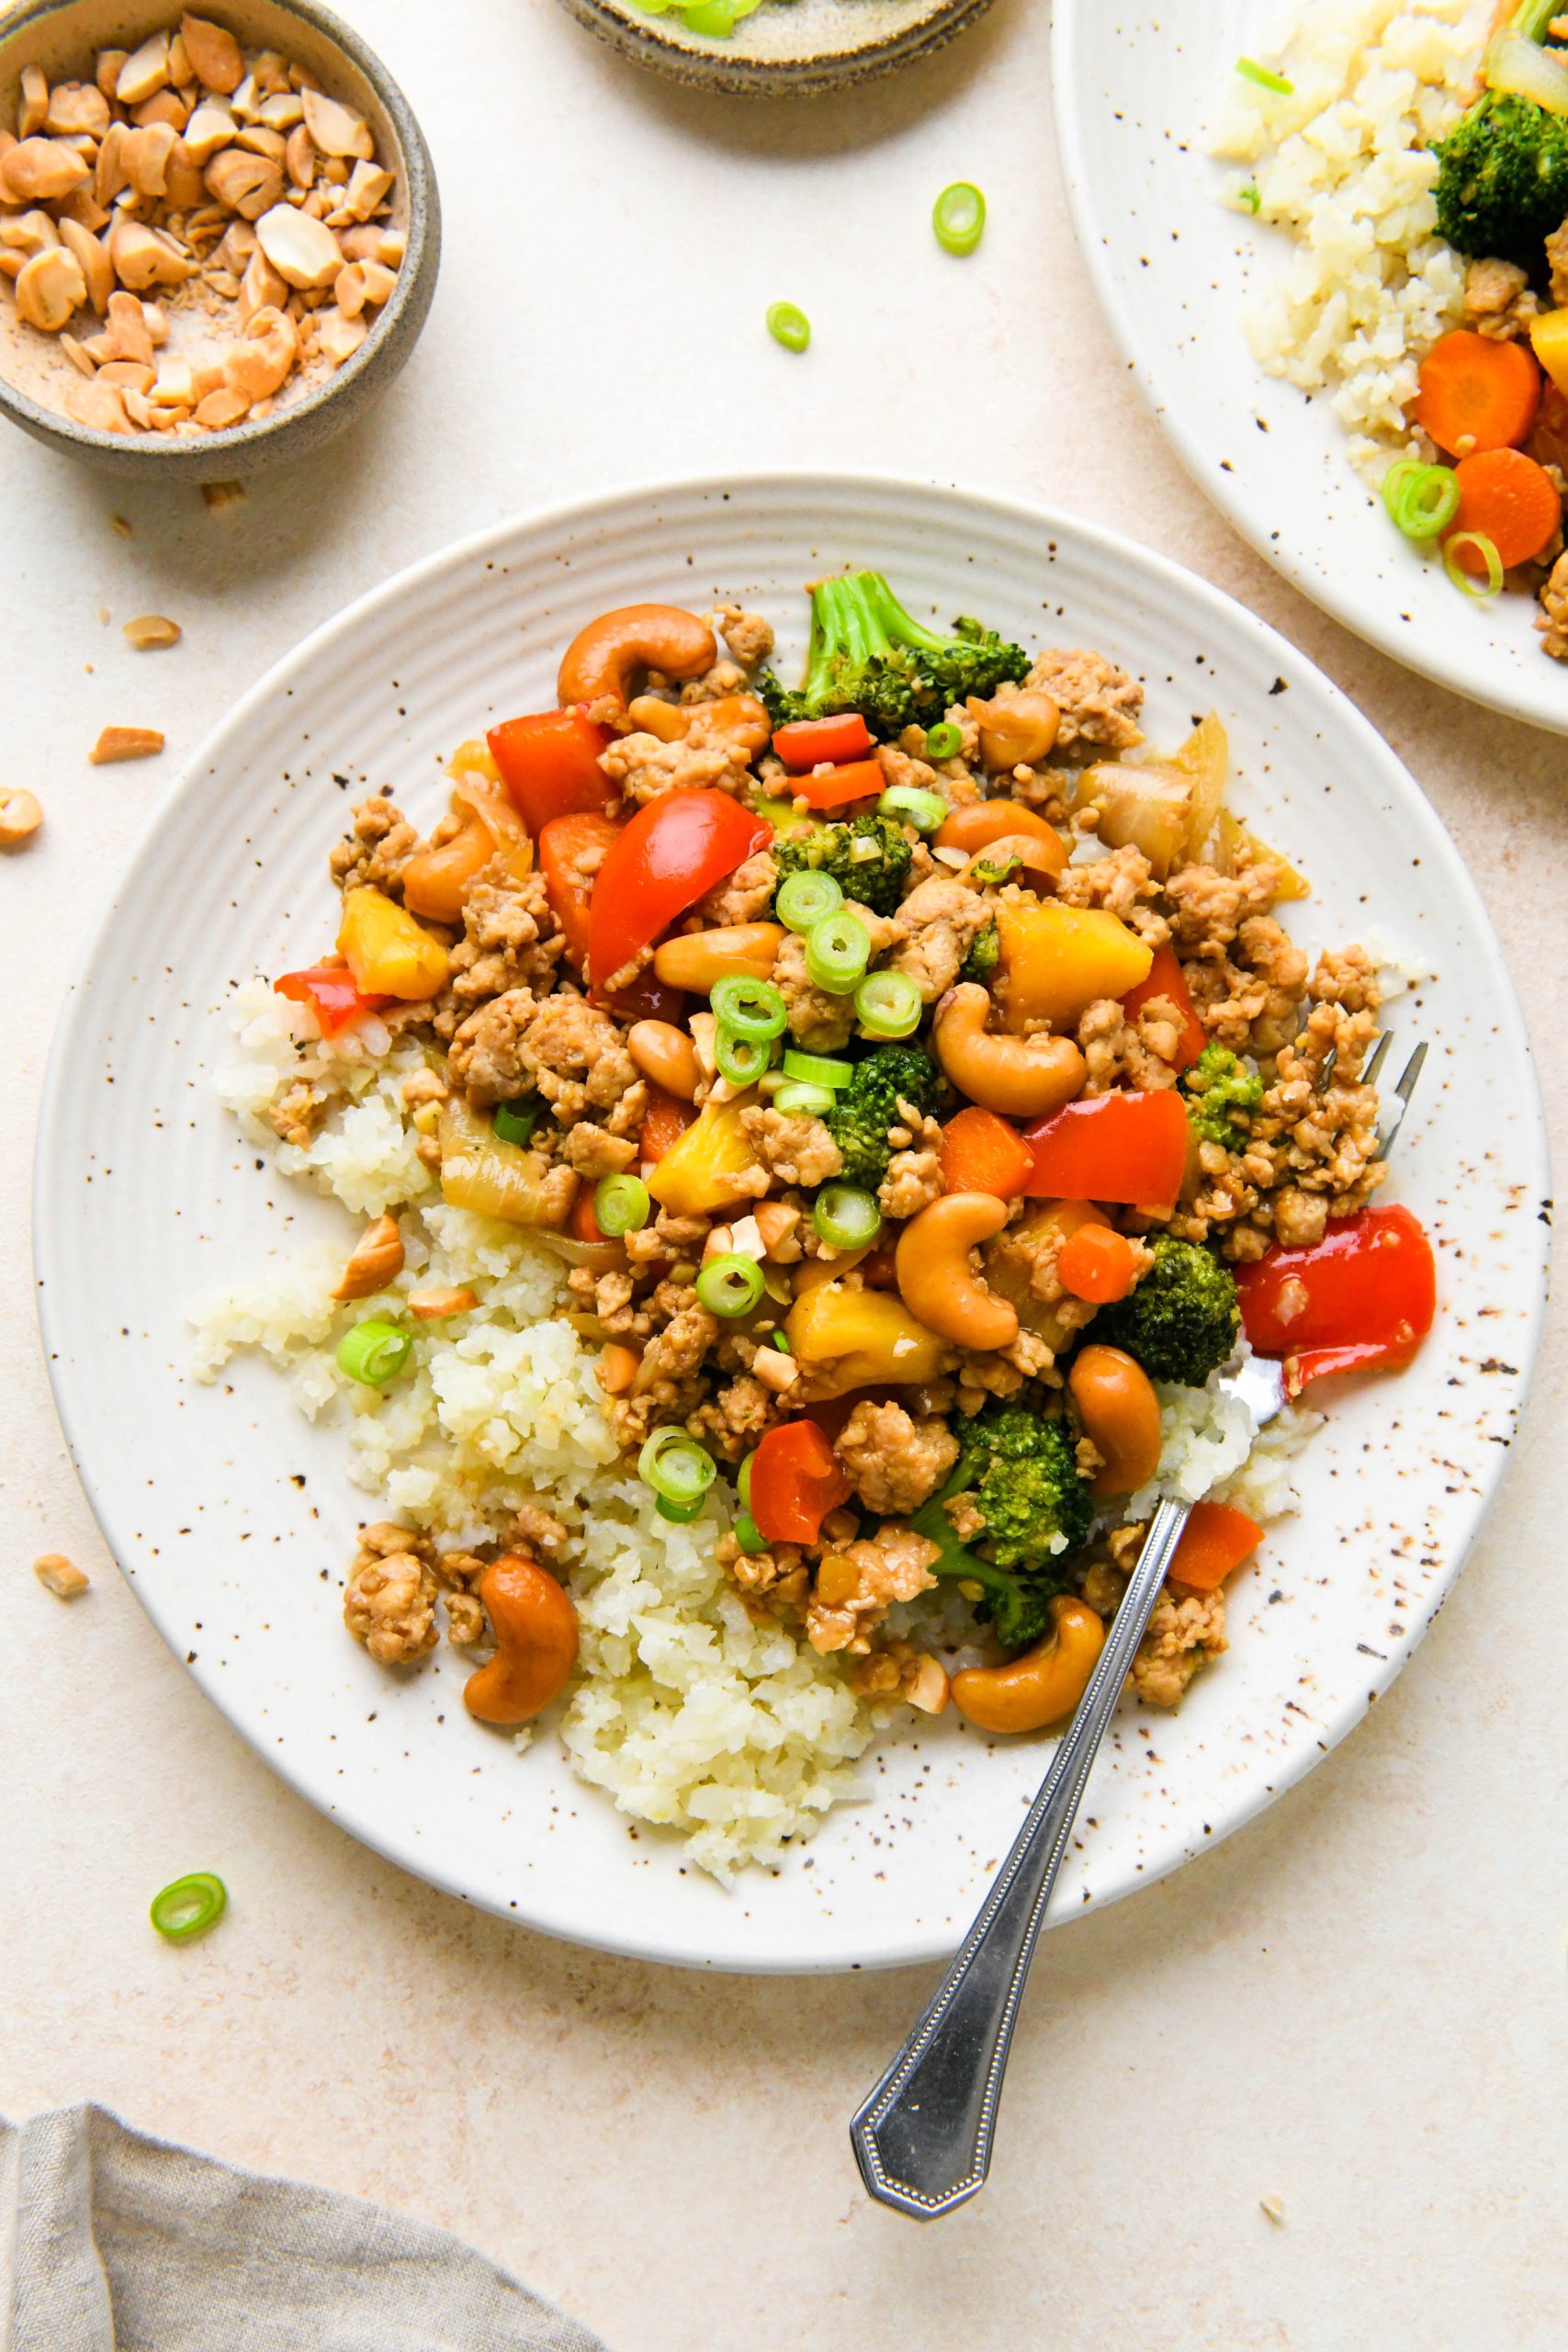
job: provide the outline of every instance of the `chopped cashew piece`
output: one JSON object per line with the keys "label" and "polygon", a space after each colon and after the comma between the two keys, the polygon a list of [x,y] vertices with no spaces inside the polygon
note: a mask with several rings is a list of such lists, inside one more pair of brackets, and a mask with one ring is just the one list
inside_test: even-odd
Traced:
{"label": "chopped cashew piece", "polygon": [[164,750],[165,739],[162,732],[150,729],[110,727],[103,730],[88,757],[91,764],[106,764],[156,755]]}
{"label": "chopped cashew piece", "polygon": [[123,633],[130,644],[137,650],[154,650],[172,646],[180,641],[182,631],[178,624],[165,616],[147,614],[124,624]]}
{"label": "chopped cashew piece", "polygon": [[0,848],[13,850],[22,846],[37,833],[42,822],[42,808],[35,795],[26,789],[0,786]]}
{"label": "chopped cashew piece", "polygon": [[368,1297],[386,1288],[402,1270],[405,1250],[395,1217],[383,1215],[367,1227],[352,1254],[337,1284],[329,1295],[336,1301],[344,1302]]}
{"label": "chopped cashew piece", "polygon": [[34,1574],[44,1587],[61,1600],[67,1600],[78,1598],[88,1589],[90,1580],[85,1573],[62,1554],[47,1553],[36,1558],[33,1564]]}

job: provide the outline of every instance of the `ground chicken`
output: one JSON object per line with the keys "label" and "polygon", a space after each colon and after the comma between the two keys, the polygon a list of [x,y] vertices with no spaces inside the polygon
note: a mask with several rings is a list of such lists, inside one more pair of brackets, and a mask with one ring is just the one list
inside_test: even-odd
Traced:
{"label": "ground chicken", "polygon": [[1551,296],[1553,308],[1568,307],[1568,219],[1545,240],[1545,254],[1551,275]]}
{"label": "ground chicken", "polygon": [[760,1553],[745,1554],[732,1533],[720,1537],[715,1548],[715,1558],[737,1583],[754,1616],[777,1615],[805,1603],[809,1586],[809,1572],[798,1547],[780,1543]]}
{"label": "ground chicken", "polygon": [[840,1149],[823,1121],[814,1115],[784,1114],[770,1107],[749,1107],[740,1113],[741,1128],[770,1175],[781,1184],[810,1191],[841,1174],[843,1164]]}
{"label": "ground chicken", "polygon": [[289,1082],[270,1104],[267,1114],[268,1122],[282,1140],[302,1149],[309,1146],[332,1098],[301,1080]]}
{"label": "ground chicken", "polygon": [[564,943],[540,874],[536,873],[522,879],[476,880],[468,888],[464,906],[464,936],[452,949],[449,989],[435,1023],[438,1031],[449,1037],[467,1013],[492,998],[525,987],[542,999],[554,988]]}
{"label": "ground chicken", "polygon": [[731,605],[721,605],[708,616],[709,625],[722,637],[735,661],[749,673],[768,660],[774,649],[774,632],[769,621],[762,616]]}
{"label": "ground chicken", "polygon": [[933,1004],[954,984],[977,936],[993,919],[993,909],[981,893],[949,875],[939,875],[919,884],[900,904],[896,920],[897,944],[889,967],[914,978],[925,1004]]}
{"label": "ground chicken", "polygon": [[1118,1000],[1102,998],[1090,1005],[1080,1019],[1077,1034],[1089,1072],[1084,1092],[1091,1098],[1128,1085],[1137,1091],[1167,1091],[1178,1082],[1177,1058],[1181,1050],[1184,1030],[1180,1011],[1167,999],[1151,1000],[1129,1023]]}
{"label": "ground chicken", "polygon": [[528,1555],[553,1559],[569,1541],[568,1527],[553,1511],[536,1499],[529,1499],[521,1504],[513,1515],[506,1538],[505,1548],[520,1551]]}
{"label": "ground chicken", "polygon": [[1043,690],[1056,702],[1061,715],[1056,748],[1064,752],[1084,744],[1118,752],[1134,748],[1144,741],[1136,720],[1144,701],[1144,687],[1100,654],[1089,650],[1055,649],[1042,653],[1023,682],[1027,688]]}
{"label": "ground chicken", "polygon": [[1170,932],[1184,962],[1188,954],[1215,957],[1235,942],[1244,918],[1265,913],[1275,900],[1275,876],[1269,867],[1257,867],[1234,875],[1224,875],[1212,865],[1194,863],[1171,875],[1165,887],[1167,898],[1174,903]]}
{"label": "ground chicken", "polygon": [[753,1448],[759,1440],[788,1409],[784,1399],[747,1371],[718,1390],[711,1400],[699,1408],[688,1423],[694,1433],[729,1461],[736,1461]]}
{"label": "ground chicken", "polygon": [[344,1615],[346,1627],[379,1664],[399,1665],[415,1662],[435,1645],[438,1636],[434,1613],[438,1587],[434,1566],[434,1549],[427,1539],[390,1523],[378,1523],[362,1531],[359,1551],[344,1593]]}
{"label": "ground chicken", "polygon": [[808,978],[805,939],[792,933],[786,935],[779,948],[771,978],[785,1001],[791,1037],[807,1051],[836,1053],[848,1044],[856,1023],[852,996],[834,996],[817,988]]}
{"label": "ground chicken", "polygon": [[533,993],[525,988],[500,995],[466,1019],[452,1039],[446,1073],[453,1084],[463,1091],[471,1103],[480,1107],[518,1098],[531,1082],[521,1055],[522,1040],[537,1009]]}
{"label": "ground chicken", "polygon": [[779,882],[773,851],[765,849],[754,853],[725,881],[715,887],[697,904],[696,912],[705,926],[734,926],[765,916]]}
{"label": "ground chicken", "polygon": [[750,753],[744,736],[698,713],[684,734],[671,742],[648,732],[624,736],[603,754],[600,764],[631,798],[643,805],[676,789],[708,788],[740,796],[748,783]]}
{"label": "ground chicken", "polygon": [[834,1453],[867,1508],[886,1517],[904,1516],[919,1509],[946,1477],[959,1456],[959,1442],[939,1419],[914,1419],[901,1404],[861,1401],[854,1408],[834,1444]]}
{"label": "ground chicken", "polygon": [[[1466,323],[1487,339],[1507,341],[1528,336],[1530,321],[1540,314],[1541,305],[1529,284],[1528,272],[1512,263],[1492,257],[1472,261],[1467,269],[1464,289]],[[1563,242],[1564,287],[1568,288],[1568,241]]]}
{"label": "ground chicken", "polygon": [[1160,895],[1162,886],[1155,876],[1147,857],[1133,845],[1124,845],[1100,858],[1068,866],[1056,881],[1055,897],[1062,904],[1110,912],[1129,925],[1151,948],[1165,944],[1172,935],[1170,923],[1153,903]]}
{"label": "ground chicken", "polygon": [[940,1555],[938,1546],[908,1527],[889,1521],[872,1539],[852,1543],[841,1551],[826,1554],[818,1569],[815,1588],[807,1607],[807,1634],[812,1647],[822,1655],[845,1649],[863,1655],[870,1648],[870,1633],[895,1602],[911,1600],[935,1584],[929,1568]]}
{"label": "ground chicken", "polygon": [[[964,763],[963,756],[934,765],[920,756],[926,729],[915,728],[907,730],[900,744],[881,743],[875,747],[875,755],[884,774],[886,788],[911,788],[934,793],[953,808],[970,804],[982,797],[982,787]],[[977,748],[978,731],[975,722],[960,712],[961,734],[967,728],[968,756],[974,756]]]}
{"label": "ground chicken", "polygon": [[[626,1047],[622,1031],[611,1016],[576,995],[557,994],[540,1005],[518,1040],[518,1059],[563,1126],[570,1125],[591,1108],[613,1114],[605,1123],[613,1135],[640,1125],[647,1087]],[[632,1096],[635,1119],[615,1116],[627,1096]]]}
{"label": "ground chicken", "polygon": [[660,1209],[651,1225],[626,1237],[624,1245],[633,1268],[657,1265],[662,1262],[699,1261],[712,1220],[706,1216],[679,1216]]}
{"label": "ground chicken", "polygon": [[642,1096],[642,1109],[635,1113],[634,1133],[617,1136],[589,1121],[580,1121],[569,1130],[561,1148],[561,1158],[586,1182],[596,1182],[606,1176],[620,1173],[630,1168],[638,1157],[635,1131],[641,1125],[642,1112],[646,1110],[646,1085],[628,1090],[626,1100],[634,1093]]}
{"label": "ground chicken", "polygon": [[343,891],[362,887],[377,888],[390,898],[400,899],[403,870],[420,845],[418,833],[387,797],[376,794],[354,810],[352,832],[331,851],[329,862],[333,879]]}
{"label": "ground chicken", "polygon": [[1550,656],[1560,661],[1568,661],[1568,553],[1558,558],[1550,575],[1539,592],[1542,611],[1535,625],[1542,635],[1543,649]]}
{"label": "ground chicken", "polygon": [[1176,1707],[1195,1673],[1207,1659],[1226,1650],[1224,1598],[1219,1591],[1178,1597],[1168,1585],[1155,1606],[1148,1628],[1134,1657],[1129,1679],[1133,1696],[1144,1705],[1164,1708]]}
{"label": "ground chicken", "polygon": [[937,1122],[928,1118],[921,1123],[919,1148],[895,1150],[878,1191],[878,1204],[886,1218],[902,1221],[918,1215],[941,1196],[943,1189],[940,1152],[941,1128]]}

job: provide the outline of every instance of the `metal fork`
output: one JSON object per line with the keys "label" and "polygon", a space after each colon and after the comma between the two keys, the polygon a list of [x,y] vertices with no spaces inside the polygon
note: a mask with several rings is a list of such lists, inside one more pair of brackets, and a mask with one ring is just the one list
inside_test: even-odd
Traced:
{"label": "metal fork", "polygon": [[[1039,1934],[1088,1780],[1191,1510],[1190,1501],[1166,1498],[1157,1511],[1088,1687],[1029,1814],[957,1957],[900,2053],[852,2120],[851,2142],[871,2198],[917,2219],[934,2219],[973,2198],[985,2183],[1011,2038]],[[1260,1429],[1278,1416],[1287,1401],[1282,1366],[1253,1356],[1222,1384],[1223,1393],[1243,1401]],[[1428,1051],[1424,1042],[1414,1050],[1395,1088],[1396,1107],[1378,1137],[1378,1157],[1386,1159],[1404,1120]],[[1360,1082],[1375,1083],[1392,1042],[1385,1032]]]}

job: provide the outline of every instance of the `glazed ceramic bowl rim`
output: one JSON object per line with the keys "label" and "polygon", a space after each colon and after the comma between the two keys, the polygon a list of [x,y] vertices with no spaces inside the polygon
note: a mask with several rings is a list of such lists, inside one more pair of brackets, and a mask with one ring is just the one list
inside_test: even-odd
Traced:
{"label": "glazed ceramic bowl rim", "polygon": [[[628,484],[511,518],[433,553],[366,593],[306,637],[243,695],[197,747],[96,920],[75,967],[51,1051],[39,1114],[34,1190],[35,1266],[46,1360],[70,1450],[88,1498],[143,1606],[177,1657],[186,1655],[178,1596],[157,1586],[115,1500],[117,1476],[107,1464],[99,1476],[92,1377],[76,1364],[85,1344],[70,1306],[79,1228],[61,1206],[81,1170],[73,1126],[94,1091],[85,1077],[104,1013],[96,993],[118,950],[113,936],[120,910],[184,837],[190,799],[288,696],[300,665],[336,662],[412,594],[473,570],[510,573],[513,543],[525,537],[530,564],[542,543],[556,550],[645,513],[659,522],[673,503],[722,502],[771,517],[775,501],[807,509],[884,501],[904,504],[935,534],[987,515],[1048,543],[1069,540],[1120,576],[1132,595],[1143,581],[1168,591],[1219,648],[1241,646],[1310,696],[1318,732],[1332,724],[1360,774],[1421,822],[1423,857],[1473,929],[1473,947],[1495,990],[1502,1039],[1518,1061],[1517,1175],[1532,1205],[1550,1189],[1544,1124],[1522,1019],[1497,939],[1458,850],[1394,752],[1311,658],[1225,593],[1136,541],[1025,499],[876,472],[795,469]],[[186,1660],[194,1679],[260,1758],[316,1807],[379,1854],[459,1898],[592,1947],[664,1962],[788,1973],[925,1962],[951,1951],[962,1931],[882,1930],[850,1957],[818,1958],[798,1944],[716,1957],[630,1909],[584,1912],[573,1895],[538,1887],[505,1907],[411,1832],[395,1807],[378,1804],[374,1782],[337,1789],[270,1739],[271,1726],[247,1717],[210,1658]],[[1263,1811],[1338,1745],[1408,1660],[1460,1572],[1496,1493],[1507,1456],[1503,1440],[1480,1444],[1474,1479],[1445,1489],[1451,1525],[1435,1578],[1398,1645],[1369,1653],[1354,1689],[1312,1717],[1313,1732],[1264,1769],[1247,1770],[1205,1792],[1205,1838],[1215,1844]],[[1517,1414],[1529,1395],[1545,1307],[1544,1250],[1531,1219],[1532,1258],[1505,1373],[1487,1391],[1487,1410]],[[1111,1902],[1205,1850],[1170,1838],[1134,1873],[1122,1870],[1094,1898]]]}
{"label": "glazed ceramic bowl rim", "polygon": [[571,16],[619,51],[648,69],[688,84],[738,96],[807,94],[876,76],[927,54],[958,36],[994,5],[994,0],[926,0],[925,15],[898,29],[842,46],[794,56],[761,54],[726,41],[699,49],[671,36],[661,18],[637,11],[634,0],[560,0]]}
{"label": "glazed ceramic bowl rim", "polygon": [[[413,109],[392,74],[357,31],[319,0],[268,0],[281,14],[296,16],[339,50],[372,88],[392,128],[408,198],[407,249],[396,287],[359,350],[303,397],[262,420],[191,436],[135,437],[101,432],[35,400],[0,373],[0,404],[17,423],[41,437],[92,459],[112,458],[122,467],[142,462],[209,474],[226,459],[238,461],[317,414],[381,365],[404,312],[425,294],[426,273],[439,256],[439,204],[431,154]],[[0,49],[52,17],[70,17],[81,0],[27,0],[13,14],[0,17]],[[243,21],[244,0],[227,0],[225,13]]]}

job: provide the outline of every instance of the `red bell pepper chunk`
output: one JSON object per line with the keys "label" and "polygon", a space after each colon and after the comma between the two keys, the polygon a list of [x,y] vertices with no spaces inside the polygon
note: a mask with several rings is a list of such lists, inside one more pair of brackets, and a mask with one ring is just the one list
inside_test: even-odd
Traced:
{"label": "red bell pepper chunk", "polygon": [[1171,1578],[1198,1592],[1216,1589],[1233,1571],[1250,1556],[1263,1538],[1263,1529],[1247,1514],[1230,1506],[1202,1500],[1193,1507],[1168,1572]]}
{"label": "red bell pepper chunk", "polygon": [[687,908],[773,838],[771,827],[726,794],[707,787],[673,790],[645,805],[618,833],[592,883],[588,931],[588,968],[601,987],[621,972]]}
{"label": "red bell pepper chunk", "polygon": [[802,1419],[777,1425],[764,1435],[752,1457],[750,1482],[750,1515],[765,1542],[815,1543],[826,1516],[848,1498],[852,1487],[823,1431],[812,1421]]}
{"label": "red bell pepper chunk", "polygon": [[772,750],[791,770],[807,770],[824,763],[835,764],[860,760],[873,750],[874,740],[862,716],[856,711],[787,724],[774,731]]}
{"label": "red bell pepper chunk", "polygon": [[873,759],[794,776],[790,783],[795,797],[804,798],[812,808],[831,808],[883,793],[887,780],[879,763]]}
{"label": "red bell pepper chunk", "polygon": [[648,1088],[648,1104],[639,1136],[638,1153],[641,1163],[656,1165],[671,1148],[698,1115],[694,1107],[650,1082]]}
{"label": "red bell pepper chunk", "polygon": [[1023,1138],[1033,1155],[1033,1170],[1023,1189],[1027,1197],[1104,1202],[1168,1210],[1179,1197],[1187,1162],[1189,1129],[1182,1100],[1174,1090],[1139,1094],[1111,1094],[1072,1103],[1025,1129]]}
{"label": "red bell pepper chunk", "polygon": [[1236,1270],[1238,1295],[1246,1336],[1258,1353],[1288,1359],[1287,1380],[1293,1395],[1312,1380],[1348,1371],[1400,1368],[1410,1362],[1433,1323],[1436,1308],[1436,1267],[1430,1242],[1419,1220],[1404,1205],[1391,1205],[1330,1223],[1323,1242],[1305,1248],[1271,1248],[1258,1263]]}
{"label": "red bell pepper chunk", "polygon": [[537,839],[551,819],[589,810],[603,811],[615,803],[615,791],[597,763],[612,740],[607,730],[591,722],[581,709],[573,708],[517,718],[489,730],[487,741],[510,796],[529,831]]}
{"label": "red bell pepper chunk", "polygon": [[683,1020],[687,1003],[687,991],[660,980],[649,966],[627,987],[606,996],[591,989],[589,1001],[610,1011],[620,1020],[631,1023],[650,1019],[678,1024]]}
{"label": "red bell pepper chunk", "polygon": [[1145,1005],[1156,998],[1174,1001],[1183,1017],[1175,1069],[1181,1073],[1197,1062],[1207,1043],[1206,1034],[1199,1022],[1179,960],[1168,943],[1153,950],[1153,963],[1148,977],[1121,1000],[1122,1010],[1131,1023]]}
{"label": "red bell pepper chunk", "polygon": [[959,1112],[942,1129],[940,1154],[942,1181],[945,1193],[980,1192],[1007,1201],[1021,1193],[1033,1167],[1032,1154],[1015,1128],[997,1114],[975,1104]]}
{"label": "red bell pepper chunk", "polygon": [[390,1001],[384,996],[366,996],[358,990],[346,966],[321,966],[286,974],[274,982],[275,990],[290,1000],[313,1005],[323,1035],[331,1037],[367,1013],[375,1012]]}
{"label": "red bell pepper chunk", "polygon": [[[590,941],[590,912],[596,876],[622,830],[603,813],[584,811],[554,818],[538,835],[539,865],[549,901],[565,937],[567,957],[580,975],[586,966]],[[581,862],[587,853],[598,853],[596,871],[583,872]]]}

